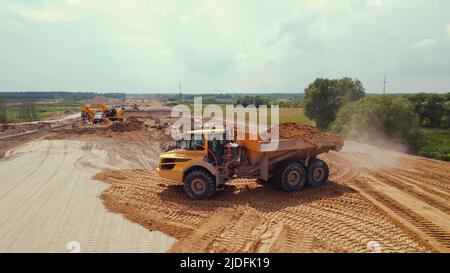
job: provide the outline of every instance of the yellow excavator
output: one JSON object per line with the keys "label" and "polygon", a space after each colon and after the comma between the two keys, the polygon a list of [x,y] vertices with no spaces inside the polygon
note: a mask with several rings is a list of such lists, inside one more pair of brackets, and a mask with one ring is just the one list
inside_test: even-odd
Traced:
{"label": "yellow excavator", "polygon": [[93,123],[97,123],[101,122],[106,119],[108,119],[112,121],[118,121],[122,122],[124,119],[124,110],[120,109],[111,108],[105,105],[101,104],[97,104],[95,105],[84,105],[82,108],[82,117],[84,117],[89,120],[89,122]]}

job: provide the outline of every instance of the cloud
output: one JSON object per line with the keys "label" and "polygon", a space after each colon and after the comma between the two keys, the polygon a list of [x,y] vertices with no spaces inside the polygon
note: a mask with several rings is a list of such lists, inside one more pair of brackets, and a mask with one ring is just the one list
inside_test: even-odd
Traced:
{"label": "cloud", "polygon": [[54,23],[73,22],[78,20],[79,16],[73,12],[74,11],[70,8],[78,5],[74,4],[78,2],[68,2],[63,5],[53,5],[48,4],[41,7],[31,7],[23,5],[18,4],[9,6],[13,11],[20,16],[25,19],[36,22],[49,23]]}
{"label": "cloud", "polygon": [[[447,14],[450,7],[450,0],[411,0],[405,1],[383,0],[317,0],[313,1],[279,0],[275,6],[272,1],[213,0],[135,0],[131,1],[111,0],[46,0],[32,1],[0,0],[0,51],[5,52],[1,57],[0,75],[10,81],[0,81],[0,90],[34,89],[111,90],[121,91],[144,90],[160,91],[178,89],[177,82],[182,82],[184,87],[198,92],[218,90],[251,91],[261,90],[284,91],[301,91],[316,77],[336,77],[349,76],[361,79],[369,93],[382,90],[383,70],[388,70],[392,89],[398,92],[424,90],[431,86],[448,91],[448,60],[441,57],[450,51],[450,26]],[[15,76],[19,70],[29,80],[23,81]],[[69,69],[75,76],[70,79],[66,77]],[[47,63],[47,72],[37,64]],[[421,82],[409,84],[421,75]],[[42,62],[29,61],[38,56]]]}
{"label": "cloud", "polygon": [[381,5],[381,0],[367,0],[367,4],[370,6],[377,6]]}
{"label": "cloud", "polygon": [[431,38],[427,38],[413,43],[411,45],[412,48],[424,48],[429,47],[434,45],[439,41],[436,39]]}
{"label": "cloud", "polygon": [[67,5],[72,6],[77,6],[81,5],[81,0],[66,0]]}
{"label": "cloud", "polygon": [[179,17],[180,24],[183,26],[184,26],[188,25],[191,20],[191,17],[187,15],[183,15]]}

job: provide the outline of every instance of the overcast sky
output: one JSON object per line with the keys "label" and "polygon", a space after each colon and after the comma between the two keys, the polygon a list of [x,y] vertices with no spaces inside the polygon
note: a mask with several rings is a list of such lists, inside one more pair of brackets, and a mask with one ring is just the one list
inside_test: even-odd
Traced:
{"label": "overcast sky", "polygon": [[149,0],[56,0],[38,1],[0,0],[0,91],[54,91],[141,92],[177,92],[181,81],[183,92],[302,92],[307,85],[317,77],[341,77],[346,76],[361,79],[368,92],[382,92],[385,69],[388,77],[388,92],[414,92],[423,91],[450,92],[450,0],[335,0],[331,1],[305,0],[280,1],[250,0],[212,0],[208,1],[174,0],[153,1]]}

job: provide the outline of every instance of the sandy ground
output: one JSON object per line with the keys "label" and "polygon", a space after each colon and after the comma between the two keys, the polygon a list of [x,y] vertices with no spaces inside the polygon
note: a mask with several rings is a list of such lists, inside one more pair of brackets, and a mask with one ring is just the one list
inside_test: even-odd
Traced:
{"label": "sandy ground", "polygon": [[44,123],[54,123],[66,121],[76,119],[81,119],[81,113],[73,113],[75,114],[65,115],[59,118],[53,119],[48,119],[36,121],[27,122],[13,123],[8,124],[10,125],[26,125]]}
{"label": "sandy ground", "polygon": [[170,248],[175,239],[158,232],[150,232],[142,226],[132,223],[119,215],[108,212],[98,197],[108,186],[90,178],[101,169],[145,167],[145,160],[140,165],[139,160],[131,161],[105,150],[110,143],[87,142],[72,140],[41,140],[27,143],[7,152],[4,158],[0,160],[0,252],[67,252],[67,242],[78,241],[82,252],[163,252]]}
{"label": "sandy ground", "polygon": [[356,190],[377,206],[394,222],[403,228],[407,233],[412,234],[425,245],[429,246],[433,251],[450,252],[450,163],[405,154],[381,149],[357,143],[347,142],[344,150],[338,153],[331,153],[324,156],[333,169],[332,179],[343,185],[347,185]]}
{"label": "sandy ground", "polygon": [[185,196],[182,185],[156,177],[154,172],[146,170],[129,170],[109,171],[98,174],[95,178],[110,183],[111,187],[102,193],[101,197],[109,210],[123,214],[127,218],[144,226],[150,230],[160,230],[177,238],[170,251],[179,252],[370,252],[450,252],[450,230],[450,164],[443,162],[393,152],[351,142],[347,142],[344,150],[338,153],[332,152],[322,156],[331,166],[331,176],[328,184],[320,188],[306,188],[299,192],[285,193],[272,186],[258,183],[254,180],[236,179],[222,192],[207,201],[191,201]]}
{"label": "sandy ground", "polygon": [[450,252],[450,163],[443,162],[385,150],[347,141],[342,151],[324,154],[319,156],[330,164],[330,181],[325,186],[315,189],[307,187],[296,193],[286,193],[272,186],[248,179],[235,179],[222,191],[209,200],[192,201],[185,194],[182,185],[158,177],[154,170],[158,162],[158,156],[168,138],[167,132],[135,124],[130,126],[76,127],[47,132],[34,141],[26,143],[7,151],[0,164],[0,252],[65,252],[67,242],[79,241],[84,252],[152,251],[193,252],[440,252]]}
{"label": "sandy ground", "polygon": [[121,213],[130,220],[138,222],[150,230],[160,230],[179,239],[170,250],[174,252],[343,252],[368,252],[367,244],[372,241],[377,241],[384,246],[384,251],[400,251],[420,252],[429,250],[417,242],[380,212],[378,208],[366,200],[358,193],[348,187],[332,182],[320,189],[307,188],[300,192],[289,194],[267,185],[258,184],[253,180],[235,179],[228,188],[207,201],[191,201],[185,195],[182,186],[170,181],[159,179],[150,171],[129,170],[100,173],[96,178],[110,182],[112,187],[102,193],[102,198],[109,210]]}

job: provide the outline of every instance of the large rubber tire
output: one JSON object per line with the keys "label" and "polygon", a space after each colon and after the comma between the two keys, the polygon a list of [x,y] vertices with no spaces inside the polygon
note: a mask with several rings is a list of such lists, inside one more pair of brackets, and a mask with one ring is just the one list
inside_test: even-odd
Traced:
{"label": "large rubber tire", "polygon": [[306,179],[306,171],[304,167],[300,163],[293,161],[289,161],[282,164],[278,169],[276,177],[276,182],[280,188],[287,192],[292,192],[301,190],[304,187]]}
{"label": "large rubber tire", "polygon": [[329,173],[329,168],[326,162],[322,161],[323,160],[316,159],[309,164],[307,168],[307,182],[309,186],[314,187],[318,187],[323,185],[328,181]]}
{"label": "large rubber tire", "polygon": [[185,176],[184,181],[184,188],[187,195],[192,199],[196,200],[207,199],[213,195],[216,191],[216,187],[214,179],[212,175],[205,171],[201,170],[195,170],[190,172]]}

